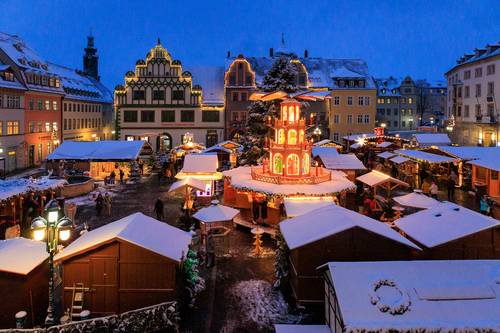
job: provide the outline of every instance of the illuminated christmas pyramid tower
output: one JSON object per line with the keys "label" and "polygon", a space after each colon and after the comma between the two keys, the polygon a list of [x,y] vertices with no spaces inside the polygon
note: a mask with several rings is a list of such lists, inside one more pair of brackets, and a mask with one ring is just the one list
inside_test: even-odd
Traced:
{"label": "illuminated christmas pyramid tower", "polygon": [[311,167],[311,158],[312,142],[308,141],[305,134],[306,128],[306,121],[301,116],[300,109],[301,105],[296,99],[286,99],[280,103],[280,118],[268,119],[268,125],[272,127],[274,131],[274,139],[271,139],[269,145],[269,157],[263,160],[262,167],[252,168],[252,178],[256,180],[272,183],[281,184],[315,184],[331,180],[331,173],[327,170],[317,166]]}

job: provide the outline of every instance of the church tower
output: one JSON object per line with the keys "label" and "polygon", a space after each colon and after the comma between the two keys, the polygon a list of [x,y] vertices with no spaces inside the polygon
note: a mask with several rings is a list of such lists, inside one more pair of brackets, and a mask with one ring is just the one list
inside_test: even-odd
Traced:
{"label": "church tower", "polygon": [[84,50],[85,52],[83,58],[83,70],[85,74],[89,76],[94,78],[99,81],[100,79],[98,72],[98,59],[97,50],[94,46],[94,38],[91,32],[87,38],[87,46]]}

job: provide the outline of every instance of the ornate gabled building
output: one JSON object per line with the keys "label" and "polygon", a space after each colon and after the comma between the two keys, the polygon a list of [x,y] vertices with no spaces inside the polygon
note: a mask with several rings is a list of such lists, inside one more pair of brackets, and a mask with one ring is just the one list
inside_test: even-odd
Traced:
{"label": "ornate gabled building", "polygon": [[[202,86],[194,84],[191,72],[183,70],[181,62],[177,60],[173,60],[170,54],[161,44],[159,39],[157,45],[150,50],[145,60],[140,59],[136,62],[135,71],[128,71],[125,76],[125,85],[118,85],[115,89],[115,109],[117,120],[117,138],[124,140],[146,140],[158,151],[171,149],[181,144],[185,133],[189,132],[193,134],[195,141],[210,146],[218,142],[224,136],[223,113],[223,108],[218,100],[212,103],[203,104],[203,95]],[[216,71],[212,74],[217,75]]]}

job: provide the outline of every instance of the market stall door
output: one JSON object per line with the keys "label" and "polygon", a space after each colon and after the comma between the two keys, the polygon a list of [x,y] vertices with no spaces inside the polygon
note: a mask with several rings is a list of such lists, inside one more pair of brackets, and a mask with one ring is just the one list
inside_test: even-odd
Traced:
{"label": "market stall door", "polygon": [[117,258],[113,257],[93,257],[90,259],[91,281],[91,311],[93,315],[106,315],[115,313],[119,313],[118,294],[118,271],[117,273],[118,267]]}

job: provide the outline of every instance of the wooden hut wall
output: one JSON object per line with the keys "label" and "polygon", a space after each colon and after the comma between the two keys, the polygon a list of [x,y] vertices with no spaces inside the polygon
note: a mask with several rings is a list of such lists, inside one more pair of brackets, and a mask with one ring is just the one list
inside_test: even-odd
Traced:
{"label": "wooden hut wall", "polygon": [[28,315],[26,323],[30,327],[43,324],[46,316],[46,310],[48,306],[48,279],[49,275],[48,262],[46,261],[27,275],[22,275],[3,272],[0,272],[0,290],[2,290],[2,302],[0,302],[0,328],[15,328],[15,314],[20,311],[26,311]]}
{"label": "wooden hut wall", "polygon": [[89,310],[95,315],[105,315],[113,313],[120,313],[175,299],[176,273],[176,262],[140,247],[120,240],[115,241],[87,251],[77,256],[68,259],[63,262],[63,279],[64,295],[63,300],[64,308],[71,307],[72,289],[74,283],[84,283],[91,291],[85,294],[84,308]]}
{"label": "wooden hut wall", "polygon": [[323,302],[324,291],[320,275],[316,268],[330,261],[374,261],[397,260],[406,260],[412,257],[412,250],[408,247],[400,243],[357,227],[356,227],[292,250],[290,256],[291,268],[291,279],[292,287],[296,297],[299,302]]}

